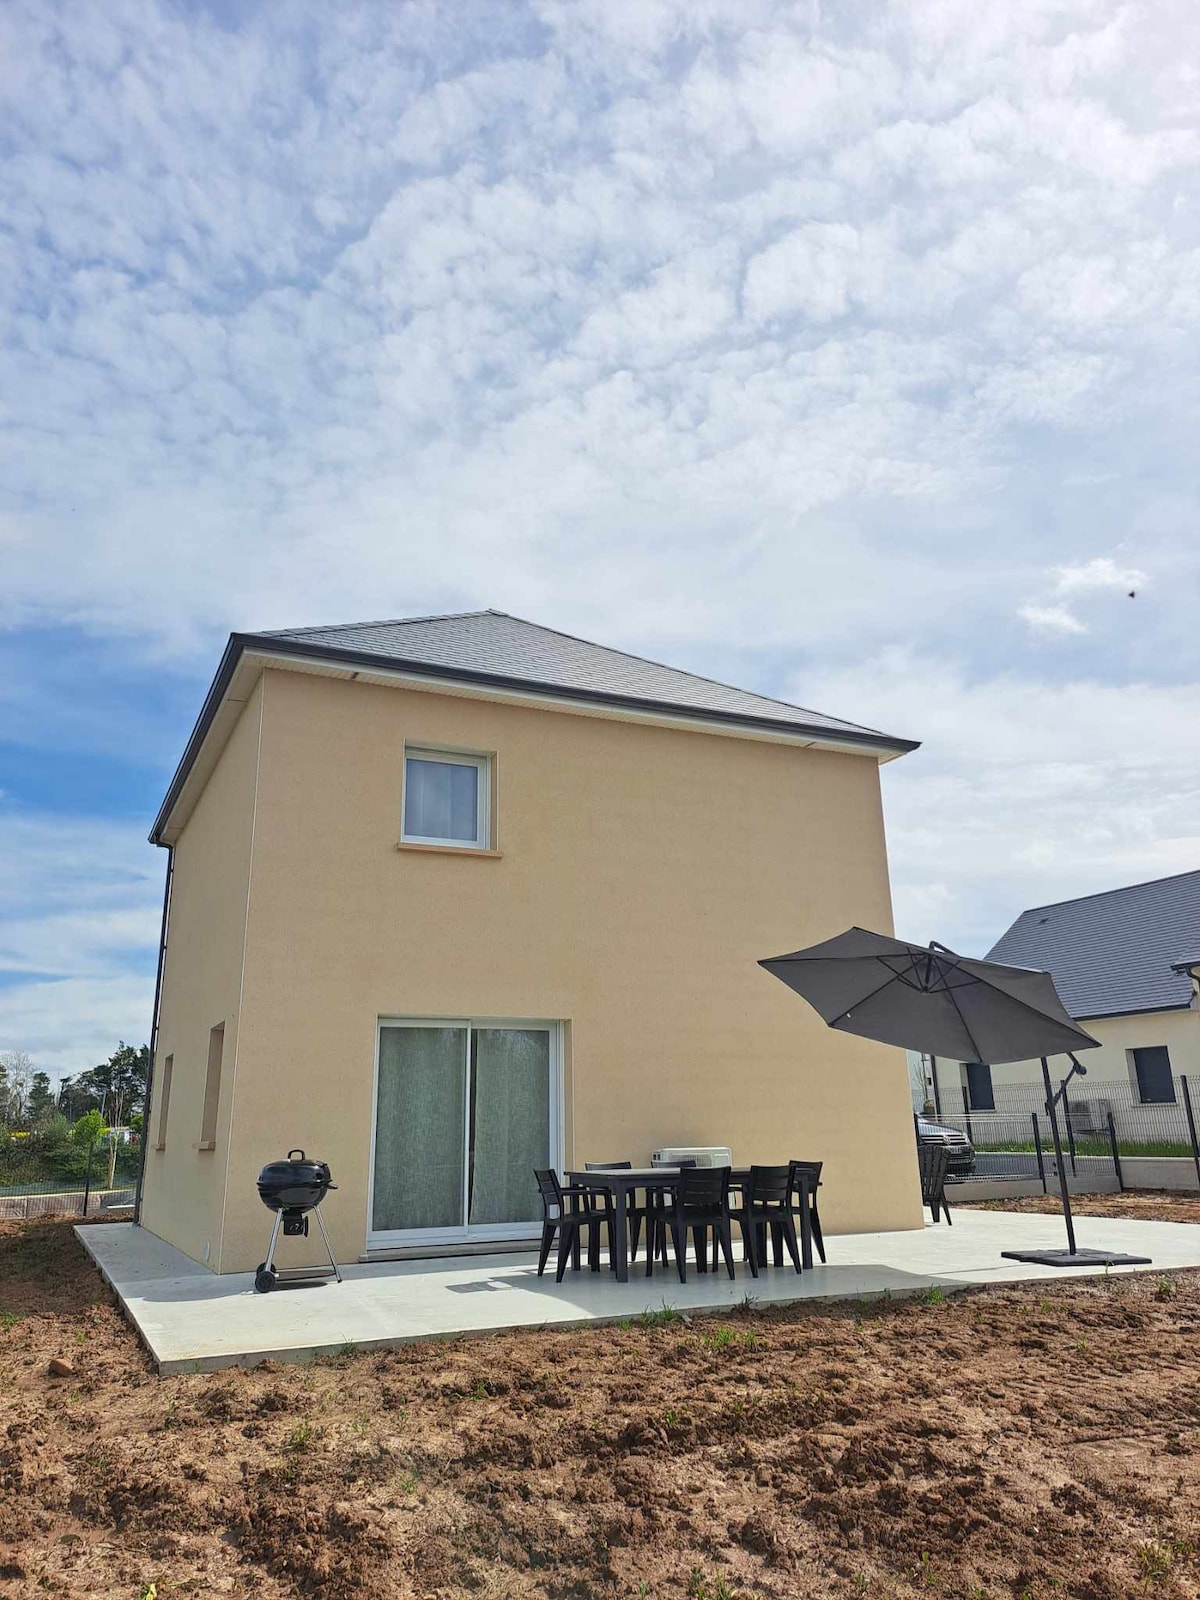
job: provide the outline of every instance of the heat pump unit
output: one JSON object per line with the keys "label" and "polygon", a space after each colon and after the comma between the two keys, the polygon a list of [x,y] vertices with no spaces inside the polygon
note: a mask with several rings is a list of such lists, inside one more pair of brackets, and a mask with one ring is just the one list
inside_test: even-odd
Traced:
{"label": "heat pump unit", "polygon": [[1111,1108],[1111,1101],[1104,1099],[1078,1100],[1070,1097],[1069,1106],[1071,1127],[1076,1135],[1108,1135],[1108,1119]]}
{"label": "heat pump unit", "polygon": [[732,1165],[732,1155],[729,1147],[665,1147],[654,1152],[652,1158],[652,1164],[656,1166],[670,1166],[677,1165],[684,1161],[691,1161],[698,1167],[719,1167]]}

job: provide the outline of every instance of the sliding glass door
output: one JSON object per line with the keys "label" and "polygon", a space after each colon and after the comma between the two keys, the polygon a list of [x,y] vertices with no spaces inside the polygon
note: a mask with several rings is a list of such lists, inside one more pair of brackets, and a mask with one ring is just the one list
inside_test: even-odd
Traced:
{"label": "sliding glass door", "polygon": [[369,1243],[373,1246],[517,1238],[535,1235],[541,1212],[533,1169],[560,1164],[560,1032],[558,1023],[490,1020],[383,1021],[379,1024]]}

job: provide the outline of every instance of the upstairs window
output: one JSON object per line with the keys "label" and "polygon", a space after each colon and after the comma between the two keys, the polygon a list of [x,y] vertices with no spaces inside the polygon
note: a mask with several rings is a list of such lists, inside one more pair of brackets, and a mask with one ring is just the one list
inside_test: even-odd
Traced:
{"label": "upstairs window", "polygon": [[409,748],[405,755],[402,842],[461,848],[490,849],[490,773],[488,756]]}

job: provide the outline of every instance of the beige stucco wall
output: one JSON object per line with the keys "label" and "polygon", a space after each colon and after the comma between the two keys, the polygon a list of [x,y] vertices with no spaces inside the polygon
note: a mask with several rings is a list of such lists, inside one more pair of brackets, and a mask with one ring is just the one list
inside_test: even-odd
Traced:
{"label": "beige stucco wall", "polygon": [[[260,684],[250,698],[175,848],[167,956],[164,968],[142,1210],[143,1225],[196,1258],[217,1266],[239,1035],[239,1007],[247,900],[250,880],[254,808],[262,697]],[[225,1029],[216,1149],[199,1150],[210,1030],[223,1022]],[[157,1150],[163,1067],[167,1056],[174,1057],[164,1151]]]}
{"label": "beige stucco wall", "polygon": [[[646,1158],[657,1144],[729,1143],[737,1161],[819,1158],[827,1162],[821,1214],[829,1232],[921,1225],[904,1054],[829,1031],[805,1004],[754,963],[857,924],[888,930],[892,926],[876,761],[861,757],[271,670],[263,678],[262,737],[233,1128],[223,1103],[219,1150],[229,1149],[229,1190],[218,1267],[245,1270],[262,1258],[270,1220],[253,1190],[259,1166],[297,1144],[329,1161],[340,1187],[323,1208],[340,1259],[354,1259],[365,1247],[376,1018],[384,1016],[562,1019],[567,1022],[567,1159]],[[397,850],[405,741],[496,752],[499,859]],[[210,1025],[193,1007],[197,1051]],[[213,938],[225,937],[214,906]]]}
{"label": "beige stucco wall", "polygon": [[[1129,1050],[1162,1045],[1168,1048],[1174,1073],[1200,1076],[1200,1011],[1194,1009],[1085,1020],[1080,1025],[1100,1042],[1100,1046],[1077,1053],[1088,1074],[1080,1093],[1085,1093],[1090,1085],[1104,1083],[1137,1084],[1128,1055]],[[961,1112],[962,1065],[942,1058],[938,1062],[942,1107],[945,1113]],[[993,1085],[1042,1083],[1040,1061],[1032,1061],[992,1066]],[[1052,1075],[1057,1083],[1068,1066],[1065,1056],[1051,1059]]]}

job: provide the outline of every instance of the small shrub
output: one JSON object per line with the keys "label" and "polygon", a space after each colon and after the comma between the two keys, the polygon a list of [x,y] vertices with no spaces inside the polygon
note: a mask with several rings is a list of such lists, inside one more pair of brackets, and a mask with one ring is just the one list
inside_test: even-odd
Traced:
{"label": "small shrub", "polygon": [[1154,1293],[1154,1298],[1158,1301],[1163,1302],[1172,1300],[1176,1294],[1176,1286],[1174,1278],[1169,1276],[1161,1276],[1158,1280]]}
{"label": "small shrub", "polygon": [[929,1306],[939,1306],[945,1303],[947,1298],[944,1290],[939,1285],[929,1285],[917,1297],[920,1302]]}

